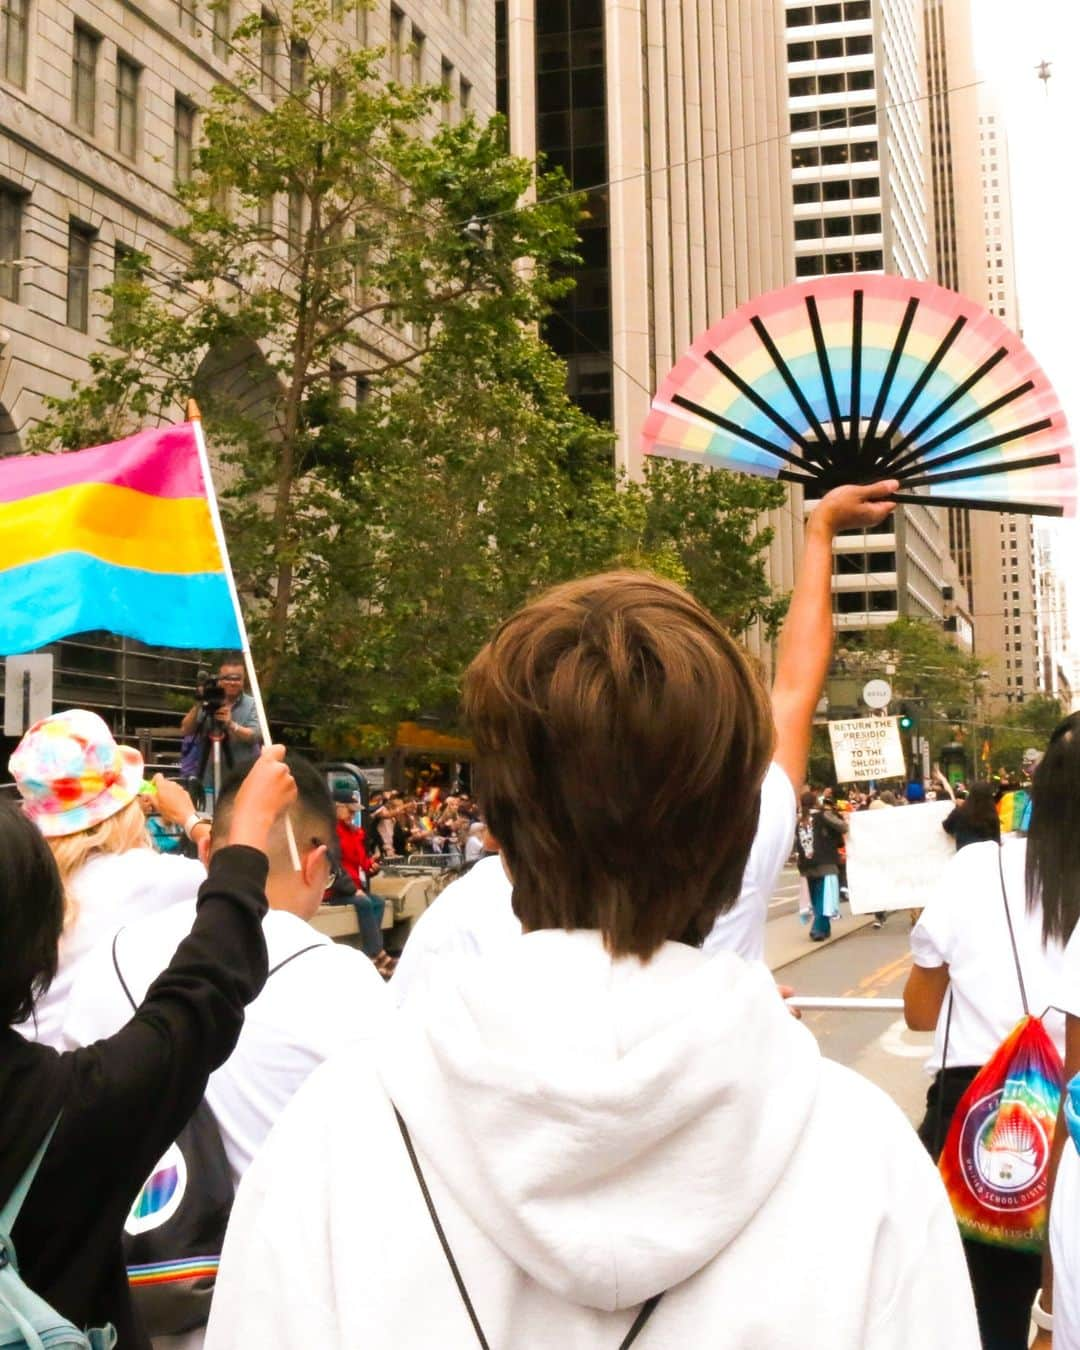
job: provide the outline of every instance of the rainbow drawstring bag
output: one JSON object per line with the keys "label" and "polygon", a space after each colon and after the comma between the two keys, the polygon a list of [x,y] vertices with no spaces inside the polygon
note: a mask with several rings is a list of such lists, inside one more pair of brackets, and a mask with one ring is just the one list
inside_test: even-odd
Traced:
{"label": "rainbow drawstring bag", "polygon": [[1040,1252],[1047,1232],[1049,1161],[1064,1079],[1062,1060],[1039,1018],[1025,1015],[968,1087],[956,1108],[938,1165],[963,1238],[1021,1251]]}

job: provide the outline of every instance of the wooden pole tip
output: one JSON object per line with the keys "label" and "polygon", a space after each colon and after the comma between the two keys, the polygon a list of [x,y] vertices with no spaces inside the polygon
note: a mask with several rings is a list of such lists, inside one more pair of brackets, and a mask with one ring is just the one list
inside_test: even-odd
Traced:
{"label": "wooden pole tip", "polygon": [[193,398],[189,398],[186,407],[186,420],[190,422],[201,421],[201,413],[197,401]]}

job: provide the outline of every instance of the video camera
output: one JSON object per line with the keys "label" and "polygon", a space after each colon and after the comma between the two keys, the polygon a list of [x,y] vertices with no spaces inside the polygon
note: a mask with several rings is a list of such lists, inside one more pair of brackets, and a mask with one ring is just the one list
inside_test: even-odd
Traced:
{"label": "video camera", "polygon": [[201,704],[202,709],[207,718],[211,718],[227,703],[227,693],[219,678],[204,671],[198,671],[195,694],[196,701]]}

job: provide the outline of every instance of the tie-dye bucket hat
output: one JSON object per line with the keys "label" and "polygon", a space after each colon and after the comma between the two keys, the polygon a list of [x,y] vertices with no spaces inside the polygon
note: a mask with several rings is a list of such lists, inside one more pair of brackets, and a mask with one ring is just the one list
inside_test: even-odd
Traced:
{"label": "tie-dye bucket hat", "polygon": [[112,817],[136,797],[144,770],[142,757],[136,749],[117,745],[105,722],[93,712],[78,709],[57,713],[38,722],[27,731],[9,760],[9,769],[22,796],[24,811],[46,837],[60,837],[84,831]]}

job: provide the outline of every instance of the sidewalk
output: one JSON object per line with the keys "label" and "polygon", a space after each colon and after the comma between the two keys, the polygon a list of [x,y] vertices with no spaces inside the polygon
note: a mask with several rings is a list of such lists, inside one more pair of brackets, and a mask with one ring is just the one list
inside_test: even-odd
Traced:
{"label": "sidewalk", "polygon": [[769,923],[766,928],[766,963],[773,972],[825,948],[872,924],[873,914],[850,916],[845,907],[842,911],[843,917],[832,922],[832,936],[822,942],[811,942],[809,936],[809,926],[801,923],[797,914],[785,915]]}

